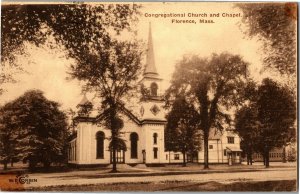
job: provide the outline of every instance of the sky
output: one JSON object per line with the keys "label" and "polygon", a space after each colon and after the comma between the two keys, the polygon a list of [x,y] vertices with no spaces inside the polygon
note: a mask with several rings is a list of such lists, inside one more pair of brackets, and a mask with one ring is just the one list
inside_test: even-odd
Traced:
{"label": "sky", "polygon": [[[242,56],[244,60],[250,63],[250,71],[252,76],[259,80],[264,76],[259,74],[262,66],[261,57],[260,42],[254,39],[247,39],[239,26],[242,17],[221,17],[223,13],[224,15],[237,14],[242,14],[238,8],[234,8],[232,3],[223,2],[215,3],[198,3],[194,2],[188,3],[160,3],[143,3],[141,14],[137,28],[138,31],[137,36],[146,43],[148,38],[149,22],[151,22],[153,43],[154,47],[156,67],[160,75],[164,80],[163,88],[167,88],[176,64],[184,55],[196,54],[203,57],[208,57],[213,53],[220,53],[225,51],[234,54],[238,54]],[[68,74],[67,75],[68,67],[75,62],[71,59],[66,59],[63,52],[45,47],[38,48],[32,45],[26,44],[29,56],[19,56],[18,61],[28,73],[14,75],[18,82],[3,85],[7,92],[0,96],[0,104],[3,104],[16,98],[29,89],[37,89],[42,90],[47,98],[58,102],[62,105],[62,109],[66,110],[70,108],[74,109],[82,98],[81,85],[79,81],[75,80],[67,80]],[[176,14],[185,14],[185,17],[162,18],[160,17],[145,17],[147,16],[160,13],[165,14],[173,13]],[[209,18],[187,17],[188,13],[201,14],[220,14],[220,17]],[[172,19],[185,20],[189,20],[194,19],[197,23],[188,24],[178,23],[172,23]],[[198,23],[199,19],[204,19],[213,20],[215,23]],[[88,98],[92,98],[92,94],[87,94]]]}

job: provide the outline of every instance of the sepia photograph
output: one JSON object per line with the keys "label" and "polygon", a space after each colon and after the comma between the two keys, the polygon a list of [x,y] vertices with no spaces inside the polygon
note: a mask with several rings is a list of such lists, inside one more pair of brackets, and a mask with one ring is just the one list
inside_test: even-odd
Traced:
{"label": "sepia photograph", "polygon": [[297,81],[298,59],[297,51],[298,41],[298,3],[292,2],[54,2],[23,2],[3,1],[1,5],[1,55],[0,78],[0,191],[51,192],[218,192],[280,191],[298,192],[298,85]]}

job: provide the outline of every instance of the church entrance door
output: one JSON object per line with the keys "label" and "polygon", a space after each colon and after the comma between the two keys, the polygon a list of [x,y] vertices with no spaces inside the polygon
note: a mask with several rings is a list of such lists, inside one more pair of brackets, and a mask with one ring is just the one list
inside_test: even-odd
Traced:
{"label": "church entrance door", "polygon": [[[124,141],[122,139],[118,138],[117,140],[116,147],[116,163],[125,163],[125,151],[127,150],[126,145]],[[113,163],[113,156],[112,143],[111,141],[109,145],[110,153],[110,162]]]}
{"label": "church entrance door", "polygon": [[[116,150],[116,163],[121,164],[121,163],[125,163],[125,151],[123,150]],[[111,151],[110,157],[111,155],[110,159],[110,162],[113,163],[113,151]]]}

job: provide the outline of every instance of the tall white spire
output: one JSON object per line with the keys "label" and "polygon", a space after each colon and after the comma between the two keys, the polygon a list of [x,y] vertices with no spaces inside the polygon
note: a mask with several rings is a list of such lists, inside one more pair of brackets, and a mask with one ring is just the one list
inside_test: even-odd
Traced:
{"label": "tall white spire", "polygon": [[148,44],[146,60],[146,64],[144,72],[144,76],[152,76],[156,77],[158,75],[155,64],[155,60],[154,53],[152,37],[151,24],[152,23],[149,23],[149,27]]}

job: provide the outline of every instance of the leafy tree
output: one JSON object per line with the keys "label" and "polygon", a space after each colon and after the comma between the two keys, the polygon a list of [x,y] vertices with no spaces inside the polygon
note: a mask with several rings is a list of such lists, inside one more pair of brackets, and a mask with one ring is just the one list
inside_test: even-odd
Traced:
{"label": "leafy tree", "polygon": [[17,159],[19,155],[18,142],[18,134],[16,128],[17,117],[13,114],[14,110],[10,107],[12,107],[12,103],[6,103],[0,110],[0,160],[2,164],[3,162],[4,168],[5,171],[7,169],[7,165],[9,162],[13,163],[13,161]]}
{"label": "leafy tree", "polygon": [[241,138],[241,148],[246,155],[247,159],[247,165],[251,164],[252,166],[252,156],[253,154],[256,150],[255,145],[256,147],[256,141],[259,137],[258,138],[260,128],[260,124],[257,120],[257,111],[258,110],[253,107],[249,106],[243,106],[236,114],[236,118],[235,126],[236,130]]}
{"label": "leafy tree", "polygon": [[264,63],[266,67],[278,70],[282,74],[296,74],[296,54],[297,33],[296,29],[297,21],[297,3],[240,3],[236,5],[242,10],[243,14],[242,22],[246,25],[247,30],[244,32],[250,37],[257,37],[263,42],[264,56]]}
{"label": "leafy tree", "polygon": [[1,62],[8,62],[15,65],[15,54],[26,54],[26,48],[24,43],[28,42],[39,46],[49,41],[49,35],[53,35],[56,41],[62,43],[67,49],[71,49],[70,56],[77,59],[90,49],[90,44],[94,41],[93,46],[98,48],[95,52],[101,50],[102,46],[111,36],[109,31],[113,30],[118,33],[125,28],[128,28],[130,24],[129,22],[135,19],[135,14],[139,6],[127,4],[98,4],[94,5],[88,4],[81,4],[30,4],[18,5],[14,4],[1,6],[1,55],[2,53]]}
{"label": "leafy tree", "polygon": [[235,128],[238,133],[240,138],[241,138],[240,146],[247,158],[247,163],[248,165],[253,163],[252,158],[252,154],[258,150],[255,146],[257,141],[258,132],[260,128],[260,123],[256,120],[257,118],[257,109],[251,102],[255,101],[257,98],[257,85],[253,80],[249,79],[248,79],[243,94],[243,99],[244,103],[243,104],[235,113]]}
{"label": "leafy tree", "polygon": [[122,99],[129,94],[127,93],[137,88],[136,87],[136,82],[141,68],[140,61],[141,53],[139,50],[138,44],[135,43],[114,41],[104,47],[97,57],[95,54],[94,58],[87,59],[86,63],[79,63],[73,66],[72,65],[71,77],[86,81],[86,89],[89,90],[94,91],[100,96],[102,100],[101,104],[104,121],[106,126],[111,130],[111,134],[113,154],[113,168],[112,172],[116,172],[116,152],[117,140],[119,137],[121,122],[118,114],[124,105]]}
{"label": "leafy tree", "polygon": [[168,90],[166,97],[171,98],[180,94],[185,96],[188,102],[196,105],[199,116],[198,120],[199,124],[199,128],[203,131],[204,145],[204,168],[208,168],[208,138],[210,129],[215,128],[221,130],[223,129],[223,124],[230,123],[230,117],[226,109],[229,109],[240,102],[239,98],[242,94],[245,81],[246,81],[247,69],[248,63],[244,62],[240,56],[227,53],[220,54],[213,54],[209,59],[196,56],[188,57],[184,57],[177,65],[171,81],[171,85]]}
{"label": "leafy tree", "polygon": [[122,41],[115,36],[126,30],[131,31],[131,26],[136,20],[139,6],[132,4],[99,4],[95,5],[87,4],[57,4],[55,5],[25,5],[20,6],[8,5],[2,9],[2,23],[3,29],[2,42],[3,60],[14,61],[14,55],[9,54],[13,51],[17,51],[24,52],[24,41],[40,45],[48,41],[51,35],[54,39],[54,43],[59,43],[66,49],[67,57],[73,58],[76,62],[70,69],[70,76],[86,82],[85,89],[95,91],[102,100],[102,107],[105,123],[112,131],[113,153],[113,172],[116,172],[116,143],[114,143],[118,137],[120,121],[118,114],[119,109],[123,106],[121,98],[134,88],[134,83],[137,79],[138,73],[140,69],[140,54],[138,42]]}
{"label": "leafy tree", "polygon": [[18,135],[17,137],[20,150],[23,159],[29,161],[29,168],[33,170],[38,163],[42,163],[45,167],[49,167],[53,163],[65,162],[66,158],[66,142],[68,134],[67,129],[66,116],[63,112],[59,110],[59,104],[55,102],[47,100],[39,90],[33,90],[25,92],[26,93],[12,102],[6,107],[11,113],[11,119],[15,118],[14,126],[13,130],[17,131]]}
{"label": "leafy tree", "polygon": [[266,167],[269,167],[269,152],[274,148],[283,146],[295,138],[295,128],[294,128],[296,116],[296,105],[291,91],[286,87],[281,86],[277,83],[270,79],[267,78],[262,81],[262,84],[252,91],[254,94],[248,106],[244,106],[237,114],[237,120],[236,127],[239,133],[242,137],[246,146],[246,150],[250,150],[250,152],[254,150],[262,154],[265,160]]}
{"label": "leafy tree", "polygon": [[[25,4],[21,5],[11,4],[5,4],[1,6],[1,58],[2,70],[6,68],[13,69],[24,69],[21,65],[16,62],[16,55],[22,55],[27,56],[27,48],[25,42],[39,46],[47,43],[50,48],[56,47],[61,44],[67,51],[67,56],[75,59],[79,62],[85,63],[87,59],[93,60],[93,56],[100,54],[105,45],[110,44],[111,34],[120,33],[124,28],[129,29],[131,21],[135,21],[139,6],[134,4],[89,4],[76,3],[72,4]],[[0,76],[0,86],[6,82],[14,80],[13,75],[8,71],[1,71]]]}
{"label": "leafy tree", "polygon": [[172,105],[172,109],[167,116],[167,124],[165,132],[166,134],[166,149],[172,151],[180,151],[183,155],[183,166],[186,166],[186,154],[188,153],[192,154],[200,149],[200,136],[198,128],[198,120],[199,116],[197,111],[196,111],[194,106],[186,101],[184,97],[177,97]]}
{"label": "leafy tree", "polygon": [[266,159],[266,167],[270,166],[269,165],[269,154],[270,150],[276,147],[280,147],[290,140],[295,137],[295,131],[294,127],[296,116],[296,107],[295,103],[294,98],[291,92],[287,87],[283,87],[278,84],[270,79],[264,79],[261,86],[260,85],[257,91],[258,97],[256,104],[257,104],[258,113],[257,117],[261,125],[261,130],[259,136],[260,151],[263,152]]}

